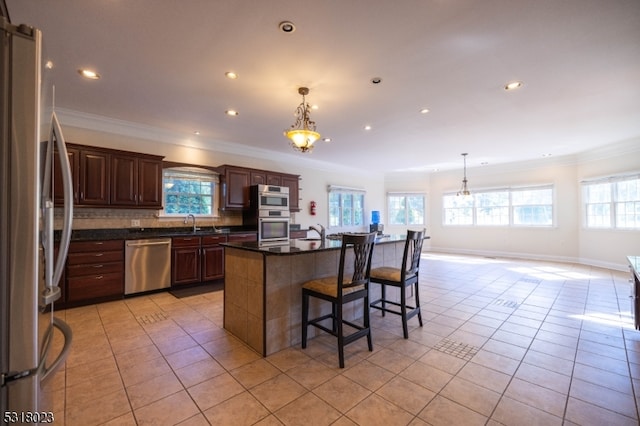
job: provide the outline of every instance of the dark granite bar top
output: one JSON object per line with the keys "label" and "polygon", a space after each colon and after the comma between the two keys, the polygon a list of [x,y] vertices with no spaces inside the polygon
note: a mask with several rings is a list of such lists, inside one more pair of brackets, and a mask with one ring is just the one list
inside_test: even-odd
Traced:
{"label": "dark granite bar top", "polygon": [[[125,239],[123,240],[154,238],[169,237],[188,235],[202,236],[211,235],[219,235],[252,232],[257,232],[256,228],[251,228],[240,226],[229,226],[231,227],[217,228],[218,232],[214,231],[213,227],[202,227],[194,234],[191,227],[153,228],[129,228],[72,230],[71,241],[83,241],[102,240]],[[61,233],[59,230],[54,232],[54,240],[59,241]]]}
{"label": "dark granite bar top", "polygon": [[[263,253],[269,255],[291,255],[330,250],[336,250],[341,248],[343,242],[339,239],[324,239],[326,240],[304,238],[306,239],[294,239],[279,244],[275,243],[261,244],[255,241],[247,242],[233,242],[221,243],[222,246]],[[404,242],[406,239],[406,235],[386,235],[375,239],[377,244]],[[425,239],[429,239],[428,235]]]}

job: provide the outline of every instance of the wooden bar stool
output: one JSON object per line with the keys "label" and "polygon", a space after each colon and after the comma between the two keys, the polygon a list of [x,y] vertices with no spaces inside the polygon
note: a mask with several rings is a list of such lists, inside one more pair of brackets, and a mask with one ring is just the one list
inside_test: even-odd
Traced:
{"label": "wooden bar stool", "polygon": [[[371,270],[370,279],[371,283],[376,283],[381,285],[381,297],[370,304],[371,307],[382,311],[382,317],[387,312],[400,315],[402,320],[404,338],[408,339],[408,320],[417,315],[421,327],[423,325],[420,307],[418,282],[419,280],[419,270],[420,258],[425,231],[424,229],[421,231],[408,231],[403,255],[401,268],[389,267],[385,266],[377,268]],[[386,299],[386,286],[392,286],[400,289],[400,303]],[[414,290],[415,306],[411,306],[407,305],[407,287],[411,288],[412,284]],[[391,305],[400,309],[391,308],[387,305]]]}
{"label": "wooden bar stool", "polygon": [[[370,234],[348,235],[343,235],[340,255],[338,275],[330,277],[311,280],[302,285],[302,349],[306,348],[308,326],[312,325],[336,337],[338,342],[339,360],[339,367],[344,369],[344,346],[362,337],[367,337],[369,351],[373,350],[369,320],[369,299],[368,295],[369,279],[373,249],[375,244],[375,232]],[[343,305],[359,299],[363,299],[363,316],[362,325],[343,319]],[[330,302],[332,306],[332,312],[309,320],[309,297],[314,297]],[[345,262],[347,250],[353,248],[353,275],[345,277]],[[356,329],[356,331],[346,336],[344,334],[344,324]],[[332,320],[331,329],[319,323],[328,319]]]}

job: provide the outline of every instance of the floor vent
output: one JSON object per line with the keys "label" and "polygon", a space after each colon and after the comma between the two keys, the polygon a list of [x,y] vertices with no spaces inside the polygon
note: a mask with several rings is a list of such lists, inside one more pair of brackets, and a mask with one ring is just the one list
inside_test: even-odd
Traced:
{"label": "floor vent", "polygon": [[533,278],[528,278],[526,277],[519,280],[520,281],[530,283],[540,284],[542,281],[541,279]]}
{"label": "floor vent", "polygon": [[515,301],[512,300],[498,299],[493,303],[493,305],[502,306],[515,309],[519,306],[519,303]]}
{"label": "floor vent", "polygon": [[137,319],[138,322],[143,325],[156,323],[167,319],[168,318],[166,314],[162,312],[157,312],[155,313],[138,316]]}
{"label": "floor vent", "polygon": [[479,350],[479,348],[468,344],[453,341],[445,338],[438,343],[434,348],[439,351],[456,357],[467,361],[471,360],[475,356]]}

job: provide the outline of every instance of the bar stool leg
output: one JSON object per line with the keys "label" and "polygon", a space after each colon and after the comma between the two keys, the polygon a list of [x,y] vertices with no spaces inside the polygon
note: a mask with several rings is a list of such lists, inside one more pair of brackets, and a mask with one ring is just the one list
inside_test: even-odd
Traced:
{"label": "bar stool leg", "polygon": [[309,296],[303,292],[302,301],[302,339],[301,346],[303,349],[306,348],[307,342],[308,314],[309,308]]}

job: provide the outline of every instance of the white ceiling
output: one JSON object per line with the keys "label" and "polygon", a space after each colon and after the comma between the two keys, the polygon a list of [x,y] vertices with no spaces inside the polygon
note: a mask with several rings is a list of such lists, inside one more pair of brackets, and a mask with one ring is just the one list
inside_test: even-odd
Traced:
{"label": "white ceiling", "polygon": [[[387,171],[462,168],[461,152],[468,152],[469,168],[484,162],[494,164],[572,154],[640,137],[640,1],[634,0],[295,0],[55,0],[6,0],[12,22],[32,25],[43,31],[48,58],[56,63],[51,76],[56,85],[56,107],[151,126],[214,148],[219,143],[242,144],[251,153],[255,148],[347,166]],[[307,101],[320,107],[310,115],[322,135],[333,139],[330,143],[320,142],[310,155],[293,152],[282,132],[294,122],[293,112],[301,101],[298,86],[310,87]],[[76,69],[94,67],[103,77],[97,81],[82,80]],[[291,20],[298,29],[289,35],[279,30],[278,23]],[[502,87],[512,79],[525,82],[519,91],[507,92]],[[239,73],[239,80],[229,80],[224,75],[229,70]],[[238,109],[239,117],[225,116],[226,109]],[[375,76],[383,80],[377,86],[370,82]],[[424,107],[431,109],[427,115],[418,113]]]}

